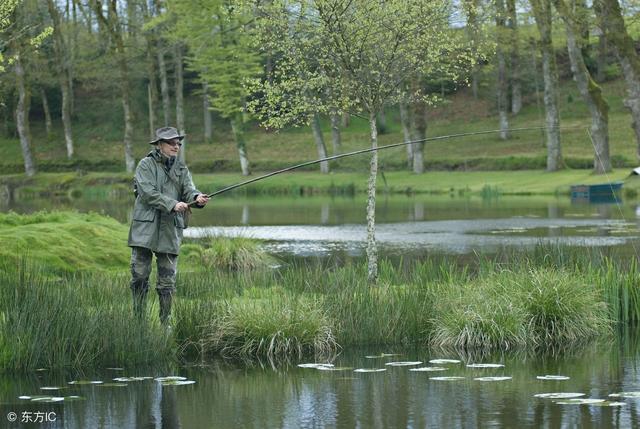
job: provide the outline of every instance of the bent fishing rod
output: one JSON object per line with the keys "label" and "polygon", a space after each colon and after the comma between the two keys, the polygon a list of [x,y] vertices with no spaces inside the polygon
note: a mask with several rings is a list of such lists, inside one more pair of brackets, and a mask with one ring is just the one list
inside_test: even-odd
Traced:
{"label": "bent fishing rod", "polygon": [[[238,188],[273,176],[322,162],[326,162],[346,157],[397,147],[420,143],[454,138],[496,133],[521,131],[544,130],[549,129],[549,127],[544,127],[531,127],[515,128],[504,130],[491,130],[472,132],[454,134],[432,137],[416,140],[408,141],[363,149],[309,161],[294,165],[262,175],[251,179],[228,186],[206,195],[209,198],[225,193]],[[577,125],[572,127],[556,127],[559,130],[582,128]],[[188,204],[191,206],[195,204],[195,201]]]}

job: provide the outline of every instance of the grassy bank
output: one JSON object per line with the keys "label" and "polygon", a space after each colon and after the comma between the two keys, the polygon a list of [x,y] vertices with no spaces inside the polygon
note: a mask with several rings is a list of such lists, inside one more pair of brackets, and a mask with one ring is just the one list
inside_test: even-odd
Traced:
{"label": "grassy bank", "polygon": [[[588,170],[575,169],[549,173],[542,170],[469,172],[463,171],[436,171],[418,175],[401,171],[381,173],[378,178],[378,193],[420,193],[466,195],[569,195],[570,185],[604,183],[624,180],[623,191],[626,197],[635,197],[640,189],[640,180],[637,175],[629,177],[630,169],[617,169],[606,175],[594,175]],[[10,175],[0,176],[0,194],[9,195],[14,199],[45,197],[49,195],[63,195],[72,198],[96,198],[127,197],[132,196],[131,175],[124,173],[42,173],[28,179],[22,175]],[[298,172],[273,176],[263,181],[256,182],[223,195],[312,195],[317,194],[340,195],[352,195],[366,192],[367,173],[334,173],[326,175],[312,172]],[[258,177],[261,173],[248,177],[231,173],[195,174],[194,180],[199,189],[205,192],[212,192],[230,185]]]}

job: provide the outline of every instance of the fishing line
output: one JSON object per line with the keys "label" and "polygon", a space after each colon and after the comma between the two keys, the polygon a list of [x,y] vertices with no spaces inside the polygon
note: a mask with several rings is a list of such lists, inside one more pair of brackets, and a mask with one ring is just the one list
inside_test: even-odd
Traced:
{"label": "fishing line", "polygon": [[[621,209],[621,205],[620,201],[618,197],[614,192],[611,180],[607,172],[604,168],[599,152],[597,149],[591,133],[587,127],[586,131],[588,135],[595,153],[597,159],[600,166],[603,170],[603,173],[609,185],[612,195],[614,195],[615,203],[621,217],[624,222],[628,222],[623,213]],[[640,259],[640,256],[636,247],[634,240],[630,240],[632,247],[637,258]]]}
{"label": "fishing line", "polygon": [[[548,127],[522,127],[520,128],[514,128],[503,130],[490,130],[453,134],[408,141],[380,146],[373,148],[368,148],[309,161],[294,165],[262,175],[249,180],[237,183],[223,188],[207,195],[210,198],[243,186],[274,176],[280,174],[308,166],[322,162],[325,162],[356,155],[371,152],[419,143],[479,135],[500,133],[505,132],[530,131],[535,130],[548,129]],[[571,126],[567,127],[555,127],[559,130],[574,129],[583,128],[580,126]],[[196,204],[195,201],[188,204],[191,206]]]}

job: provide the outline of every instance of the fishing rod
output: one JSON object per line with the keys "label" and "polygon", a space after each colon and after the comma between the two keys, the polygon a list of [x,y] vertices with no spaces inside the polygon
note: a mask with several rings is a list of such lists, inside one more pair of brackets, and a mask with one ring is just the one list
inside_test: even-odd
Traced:
{"label": "fishing rod", "polygon": [[[385,145],[372,148],[368,148],[331,156],[301,163],[278,170],[241,182],[223,188],[207,195],[210,198],[243,186],[274,176],[280,174],[308,166],[320,163],[360,154],[419,143],[462,137],[505,132],[540,130],[550,129],[549,127],[529,127],[515,128],[504,130],[490,130],[453,134],[433,137]],[[572,127],[557,127],[558,130],[581,128],[577,125]],[[196,201],[189,203],[189,206],[194,205]]]}

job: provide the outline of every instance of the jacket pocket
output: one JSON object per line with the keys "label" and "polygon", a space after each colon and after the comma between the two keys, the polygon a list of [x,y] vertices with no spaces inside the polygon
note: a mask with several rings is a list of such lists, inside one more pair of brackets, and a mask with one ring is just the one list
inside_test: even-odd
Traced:
{"label": "jacket pocket", "polygon": [[137,221],[146,222],[153,222],[155,218],[156,214],[156,209],[137,206],[134,209],[133,216],[133,220]]}
{"label": "jacket pocket", "polygon": [[186,226],[183,213],[175,213],[174,216],[174,223],[175,227],[180,229],[184,229],[187,227]]}

